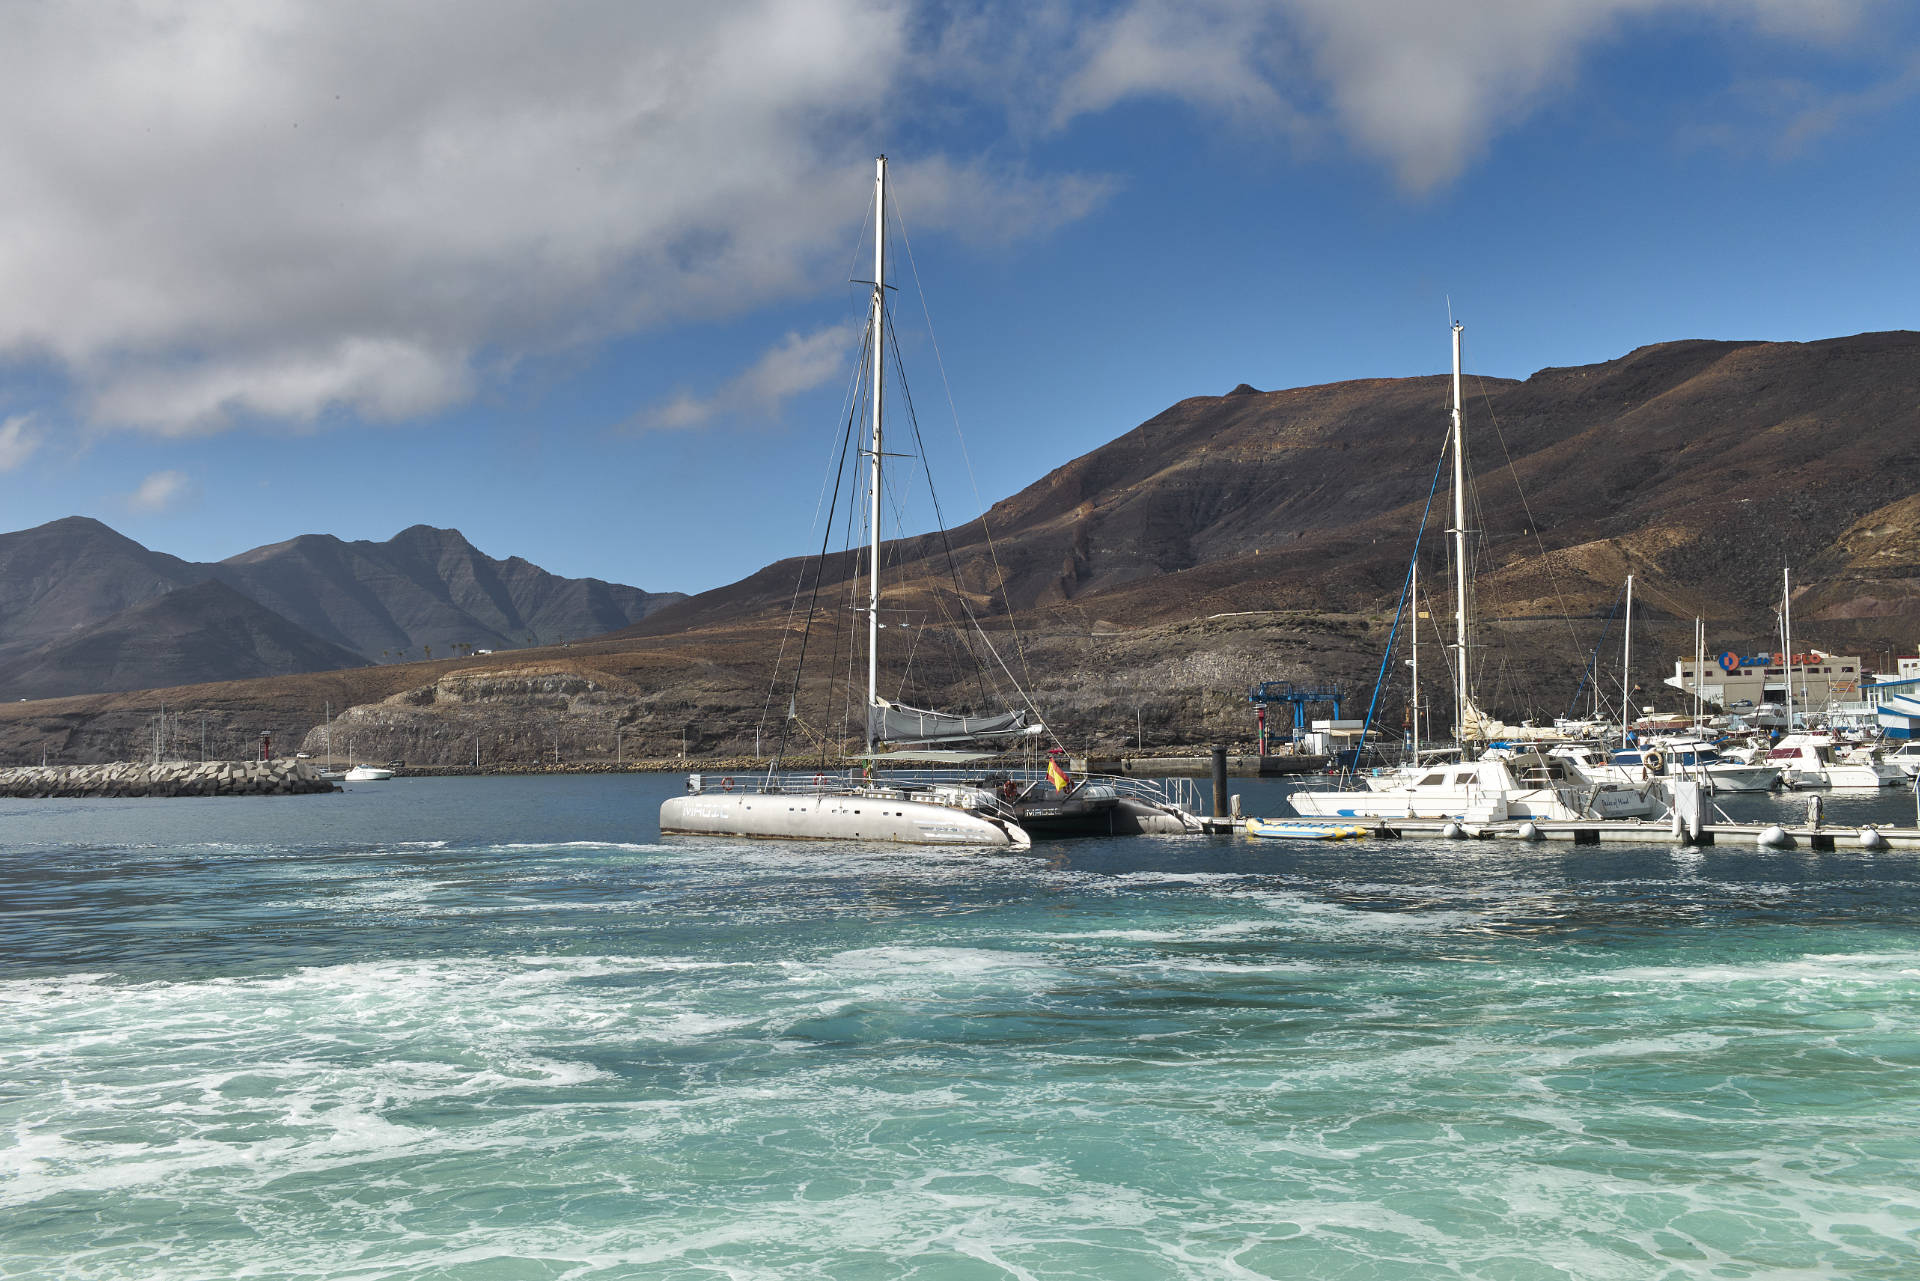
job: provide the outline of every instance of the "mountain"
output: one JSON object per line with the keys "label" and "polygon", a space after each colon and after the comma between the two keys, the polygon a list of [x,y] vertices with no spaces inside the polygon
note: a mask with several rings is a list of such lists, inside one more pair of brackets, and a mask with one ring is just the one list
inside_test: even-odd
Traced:
{"label": "mountain", "polygon": [[[1680,341],[1649,346],[1596,366],[1542,370],[1524,381],[1468,377],[1466,414],[1476,483],[1474,525],[1486,535],[1478,577],[1487,616],[1604,611],[1630,567],[1643,602],[1676,616],[1751,617],[1771,608],[1783,562],[1818,570],[1819,583],[1797,574],[1821,612],[1836,619],[1920,612],[1920,553],[1903,531],[1920,487],[1920,335],[1902,331],[1802,343]],[[1355,382],[1187,399],[994,506],[981,522],[888,545],[889,580],[910,596],[948,578],[946,546],[977,609],[1085,616],[1131,625],[1240,609],[1373,609],[1396,596],[1448,429],[1449,379],[1431,376]],[[792,560],[662,610],[630,630],[635,637],[762,616],[785,606],[801,566]],[[1423,552],[1440,583],[1445,476]],[[827,565],[828,588],[857,571],[851,557]]]}
{"label": "mountain", "polygon": [[10,699],[47,697],[81,690],[115,691],[313,672],[365,664],[356,653],[318,638],[218,581],[210,580],[150,599],[0,664],[0,692]]}
{"label": "mountain", "polygon": [[149,550],[98,521],[76,515],[26,530],[0,534],[0,657],[22,653],[48,641],[102,621],[140,602],[208,579],[207,568]]}
{"label": "mountain", "polygon": [[[1692,618],[1706,618],[1710,650],[1770,643],[1782,564],[1794,566],[1796,641],[1877,661],[1920,635],[1920,335],[1896,331],[1801,343],[1691,340],[1650,345],[1593,366],[1544,369],[1523,380],[1467,377],[1467,425],[1476,479],[1469,524],[1482,535],[1477,578],[1482,698],[1507,720],[1564,712],[1629,572],[1635,575],[1637,682],[1666,700],[1656,678],[1692,646]],[[1073,746],[1244,741],[1252,729],[1245,687],[1260,679],[1340,684],[1351,700],[1372,688],[1448,429],[1448,378],[1434,375],[1188,398],[995,505],[982,522],[885,545],[889,605],[937,621],[936,589],[958,583],[1001,659]],[[806,691],[808,711],[786,718],[771,665],[793,638],[787,611],[797,583],[834,601],[859,567],[845,555],[816,566],[783,560],[736,583],[650,609],[638,622],[571,648],[371,668],[198,690],[189,696],[229,710],[234,724],[294,731],[317,722],[325,702],[371,704],[403,694],[434,711],[433,732],[395,746],[460,758],[466,702],[432,694],[443,678],[485,671],[536,690],[568,670],[620,696],[579,719],[607,737],[540,740],[570,761],[622,750],[634,755],[752,751],[756,733],[828,741],[842,732],[840,703]],[[46,741],[98,760],[143,725],[148,702],[106,696],[54,705],[0,704],[0,752],[36,758]],[[972,695],[937,626],[916,628],[913,702],[963,707]],[[1428,609],[1448,614],[1444,480],[1421,548]],[[848,636],[823,635],[816,645],[844,675]],[[821,608],[822,627],[856,629],[854,614]],[[1378,709],[1396,726],[1405,676]],[[489,713],[513,720],[508,700]]]}
{"label": "mountain", "polygon": [[[601,580],[560,578],[518,557],[498,561],[479,552],[457,531],[415,526],[382,543],[310,534],[214,563],[195,563],[149,550],[93,519],[71,517],[0,537],[0,694],[12,699],[161,686],[182,680],[222,680],[310,671],[323,660],[343,667],[470,648],[507,649],[579,639],[627,626],[681,595],[651,593]],[[139,647],[117,650],[124,628],[136,624],[164,627],[164,635],[182,637],[180,654],[153,653],[152,671],[142,676]],[[234,614],[232,597],[238,595],[275,621]],[[232,644],[212,638],[214,628],[237,626]],[[167,600],[158,614],[130,613],[140,605]],[[191,657],[185,638],[197,632],[202,660]],[[212,582],[225,586],[225,593],[185,591]],[[210,662],[220,654],[232,660],[226,669]]]}
{"label": "mountain", "polygon": [[624,627],[682,596],[649,592],[596,579],[569,579],[554,575],[520,558],[497,560],[482,554],[457,531],[416,524],[384,542],[344,541],[328,535],[308,535],[246,552],[208,568],[213,575],[322,638],[376,659],[431,649],[451,656],[457,644],[499,650],[578,639]]}

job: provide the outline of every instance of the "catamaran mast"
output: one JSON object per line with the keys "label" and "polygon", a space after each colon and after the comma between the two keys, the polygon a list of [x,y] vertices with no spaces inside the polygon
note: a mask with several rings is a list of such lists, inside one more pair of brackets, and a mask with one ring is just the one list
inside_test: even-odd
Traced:
{"label": "catamaran mast", "polygon": [[874,269],[870,322],[871,393],[872,415],[870,450],[870,517],[871,533],[868,612],[869,623],[866,751],[871,755],[875,745],[872,709],[877,706],[878,672],[877,658],[881,513],[882,409],[884,380],[885,305],[886,159],[883,154],[876,160]]}
{"label": "catamaran mast", "polygon": [[1455,689],[1459,736],[1463,749],[1467,740],[1470,709],[1469,680],[1469,574],[1467,544],[1465,483],[1466,469],[1462,408],[1461,357],[1463,325],[1456,320],[1452,325],[1452,369],[1453,513],[1456,571],[1456,650]]}

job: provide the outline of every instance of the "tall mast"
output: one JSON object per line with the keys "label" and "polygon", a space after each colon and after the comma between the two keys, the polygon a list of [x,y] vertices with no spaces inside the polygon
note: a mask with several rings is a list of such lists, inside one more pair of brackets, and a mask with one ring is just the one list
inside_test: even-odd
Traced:
{"label": "tall mast", "polygon": [[874,268],[870,323],[871,393],[872,415],[870,447],[870,519],[871,533],[868,612],[869,625],[866,751],[871,754],[875,746],[872,711],[877,704],[878,668],[877,660],[881,510],[881,477],[884,370],[885,308],[886,160],[884,154],[876,159]]}
{"label": "tall mast", "polygon": [[1411,737],[1412,761],[1416,766],[1419,760],[1420,738],[1420,697],[1418,639],[1419,607],[1417,563],[1417,556],[1411,568],[1412,637],[1411,688],[1412,733]]}
{"label": "tall mast", "polygon": [[1694,674],[1694,726],[1697,731],[1704,720],[1704,695],[1703,691],[1704,669],[1704,618],[1696,616],[1696,644]]}
{"label": "tall mast", "polygon": [[1632,603],[1632,591],[1633,577],[1630,573],[1626,578],[1625,621],[1623,633],[1623,664],[1622,675],[1623,699],[1622,748],[1626,748],[1629,729],[1633,718],[1632,691],[1630,675]]}
{"label": "tall mast", "polygon": [[1794,701],[1793,680],[1794,676],[1793,649],[1791,641],[1790,604],[1790,568],[1783,566],[1783,589],[1782,632],[1786,677],[1786,733],[1794,733]]}
{"label": "tall mast", "polygon": [[1465,483],[1466,472],[1461,381],[1462,324],[1456,321],[1452,325],[1452,360],[1453,516],[1456,570],[1456,649],[1455,692],[1460,741],[1465,748],[1470,704],[1469,683],[1469,576],[1467,542]]}

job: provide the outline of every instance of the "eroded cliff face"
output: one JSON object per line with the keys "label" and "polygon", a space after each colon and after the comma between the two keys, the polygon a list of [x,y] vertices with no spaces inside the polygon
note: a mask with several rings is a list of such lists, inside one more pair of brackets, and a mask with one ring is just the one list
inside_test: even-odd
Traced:
{"label": "eroded cliff face", "polygon": [[336,759],[442,764],[488,764],[615,759],[620,754],[625,733],[650,721],[648,694],[630,682],[590,667],[536,667],[451,671],[434,681],[372,703],[348,708],[328,724],[308,731],[301,749],[316,757],[329,752]]}

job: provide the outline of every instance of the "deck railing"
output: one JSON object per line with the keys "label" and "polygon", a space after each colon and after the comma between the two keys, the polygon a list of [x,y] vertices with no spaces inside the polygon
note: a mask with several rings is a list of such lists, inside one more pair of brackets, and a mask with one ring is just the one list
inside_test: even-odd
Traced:
{"label": "deck railing", "polygon": [[[993,812],[1011,814],[1002,789],[1009,780],[1015,785],[1015,800],[1054,791],[1045,771],[1018,768],[977,770],[882,770],[869,774],[859,769],[805,771],[799,770],[736,775],[698,774],[700,791],[756,791],[795,795],[809,795],[869,791],[923,792],[941,788],[964,787],[980,791],[993,798]],[[1115,794],[1198,814],[1201,793],[1198,780],[1187,778],[1162,779],[1100,774],[1081,774],[1072,777],[1071,790],[1092,787],[1108,788]]]}

